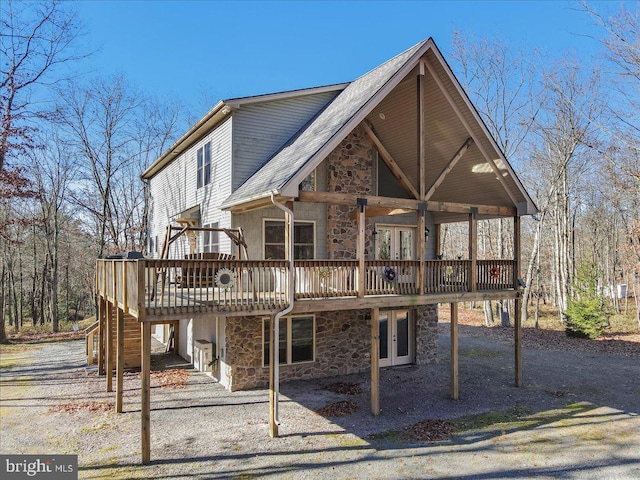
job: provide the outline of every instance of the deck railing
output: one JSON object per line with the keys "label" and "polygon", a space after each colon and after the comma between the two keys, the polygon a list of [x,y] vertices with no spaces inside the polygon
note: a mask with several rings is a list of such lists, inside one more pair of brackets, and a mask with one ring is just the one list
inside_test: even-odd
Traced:
{"label": "deck railing", "polygon": [[[217,260],[98,260],[96,286],[98,294],[126,309],[127,313],[138,316],[142,307],[146,315],[198,312],[244,312],[280,310],[288,305],[289,293],[288,277],[289,261]],[[381,295],[426,295],[482,291],[511,290],[516,287],[515,260],[477,260],[476,265],[475,286],[471,285],[471,260],[430,260],[424,262],[424,290],[420,291],[420,261],[370,260],[364,264],[364,296]],[[295,261],[294,279],[294,297],[299,300],[359,296],[359,262],[354,260]]]}

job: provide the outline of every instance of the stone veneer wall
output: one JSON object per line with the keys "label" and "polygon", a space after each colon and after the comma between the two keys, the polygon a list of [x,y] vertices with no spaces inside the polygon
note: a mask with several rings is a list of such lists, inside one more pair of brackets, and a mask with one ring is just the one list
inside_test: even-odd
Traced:
{"label": "stone veneer wall", "polygon": [[416,337],[416,357],[415,361],[417,365],[423,365],[431,363],[436,363],[438,360],[437,354],[438,348],[438,306],[434,304],[416,307],[415,335]]}
{"label": "stone veneer wall", "polygon": [[[342,141],[327,158],[327,192],[371,195],[373,191],[373,174],[374,146],[361,127],[358,127]],[[350,214],[358,207],[335,205],[329,205],[327,209],[327,229],[328,243],[327,250],[329,259],[356,259],[357,222],[350,218]],[[371,251],[370,239],[372,238],[373,227],[367,221],[366,244],[366,254]]]}
{"label": "stone veneer wall", "polygon": [[[315,361],[289,365],[280,365],[280,381],[315,378],[350,374],[368,370],[370,366],[370,328],[364,316],[369,312],[361,309],[356,311],[322,312],[316,314],[315,347]],[[269,367],[263,367],[262,359],[263,351],[262,317],[253,317],[226,318],[226,347],[230,378],[228,388],[233,391],[267,387],[269,379]]]}

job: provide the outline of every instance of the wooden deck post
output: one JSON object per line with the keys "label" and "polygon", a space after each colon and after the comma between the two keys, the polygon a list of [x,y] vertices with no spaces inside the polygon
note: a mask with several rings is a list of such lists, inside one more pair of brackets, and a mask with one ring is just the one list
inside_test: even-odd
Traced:
{"label": "wooden deck post", "polygon": [[105,359],[106,329],[106,302],[103,296],[104,292],[98,297],[98,309],[99,333],[98,356],[98,375],[104,375],[105,371],[105,367],[104,363]]}
{"label": "wooden deck post", "polygon": [[522,301],[519,297],[515,299],[514,325],[515,367],[515,384],[517,387],[521,387],[523,383],[522,360],[522,337],[521,314]]}
{"label": "wooden deck post", "polygon": [[180,322],[176,320],[173,324],[173,330],[174,334],[173,338],[174,346],[174,353],[175,355],[179,355],[180,347],[179,349],[180,333]]}
{"label": "wooden deck post", "polygon": [[[522,301],[519,296],[514,303],[514,338],[515,372],[515,383],[517,387],[521,387],[523,383],[522,360],[522,317],[521,315]],[[520,290],[519,280],[520,276],[521,242],[521,223],[518,216],[514,216],[514,259],[515,259],[513,283],[516,291]]]}
{"label": "wooden deck post", "polygon": [[146,321],[142,321],[140,325],[141,331],[141,441],[142,463],[146,464],[150,463],[150,375],[151,353],[151,328],[150,323]]}
{"label": "wooden deck post", "polygon": [[468,291],[475,292],[477,284],[477,217],[478,209],[472,206],[469,216],[469,258],[471,262],[469,277],[469,282]]}
{"label": "wooden deck post", "polygon": [[116,316],[117,328],[117,351],[116,374],[116,413],[122,413],[123,409],[123,384],[124,362],[124,313],[122,309],[118,307]]}
{"label": "wooden deck post", "polygon": [[417,244],[419,265],[418,272],[417,286],[419,295],[423,295],[425,292],[425,273],[426,245],[426,221],[425,216],[427,207],[426,202],[419,205],[421,207],[417,212],[418,216],[417,229]]}
{"label": "wooden deck post", "polygon": [[367,203],[367,199],[357,198],[358,207],[357,228],[357,249],[356,256],[358,260],[358,281],[357,290],[358,298],[364,298],[365,292],[365,238],[366,220],[365,211]]}
{"label": "wooden deck post", "polygon": [[450,322],[450,353],[451,361],[450,368],[451,386],[450,390],[451,398],[455,400],[459,400],[459,378],[458,371],[459,367],[458,354],[458,303],[450,303],[450,310],[451,315]]}
{"label": "wooden deck post", "polygon": [[371,413],[376,416],[380,414],[379,391],[379,337],[380,333],[379,326],[379,308],[375,308],[371,309],[371,390]]}
{"label": "wooden deck post", "polygon": [[112,392],[113,390],[113,347],[113,317],[115,306],[109,302],[107,302],[105,342],[105,351],[106,363],[105,367],[106,385],[106,392]]}
{"label": "wooden deck post", "polygon": [[269,424],[269,431],[270,437],[275,438],[279,437],[278,430],[278,426],[276,420],[276,382],[277,380],[275,370],[276,355],[279,355],[279,342],[277,338],[275,338],[275,323],[273,314],[270,318],[270,326],[269,331],[270,337],[269,346],[270,344],[269,353],[269,405],[270,409]]}

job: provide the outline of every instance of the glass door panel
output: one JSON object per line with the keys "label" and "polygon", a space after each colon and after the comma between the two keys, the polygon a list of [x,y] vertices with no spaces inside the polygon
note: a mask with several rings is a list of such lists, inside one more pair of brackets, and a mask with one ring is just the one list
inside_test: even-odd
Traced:
{"label": "glass door panel", "polygon": [[395,330],[394,334],[395,342],[395,347],[393,351],[394,356],[392,364],[396,365],[410,363],[410,330],[409,313],[406,311],[396,311],[394,323]]}
{"label": "glass door panel", "polygon": [[380,312],[379,331],[379,348],[380,366],[386,366],[391,365],[391,359],[389,354],[390,350],[390,342],[389,327],[390,327],[388,315]]}
{"label": "glass door panel", "polygon": [[413,358],[413,350],[412,346],[413,336],[413,330],[411,322],[410,312],[405,310],[395,311],[380,312],[380,324],[379,328],[380,334],[379,341],[380,367],[407,364],[412,362]]}

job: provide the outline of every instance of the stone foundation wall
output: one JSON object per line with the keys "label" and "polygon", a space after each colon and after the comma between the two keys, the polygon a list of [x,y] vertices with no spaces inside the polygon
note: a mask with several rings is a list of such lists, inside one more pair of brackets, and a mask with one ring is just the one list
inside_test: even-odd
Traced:
{"label": "stone foundation wall", "polygon": [[[370,368],[370,327],[364,318],[368,311],[357,310],[355,311],[326,312],[316,313],[315,334],[315,361],[288,365],[280,365],[280,381],[344,375],[364,371]],[[263,345],[263,326],[262,317],[239,317],[226,319],[226,347],[230,378],[228,388],[233,391],[267,387],[269,380],[269,368],[262,365]]]}
{"label": "stone foundation wall", "polygon": [[437,305],[416,306],[416,321],[415,325],[416,341],[416,355],[415,364],[422,365],[438,362],[437,354],[438,348],[438,312]]}
{"label": "stone foundation wall", "polygon": [[[327,192],[371,195],[373,191],[373,174],[374,146],[362,128],[358,127],[340,143],[327,158]],[[357,223],[349,216],[357,207],[334,205],[329,205],[327,209],[327,229],[328,243],[327,250],[329,259],[356,259]],[[372,238],[373,227],[367,223],[366,239]],[[371,252],[371,245],[367,239],[366,253]]]}
{"label": "stone foundation wall", "polygon": [[[315,336],[315,361],[281,366],[280,371],[280,378],[282,382],[298,379],[318,378],[351,374],[366,371],[370,369],[371,331],[366,319],[369,310],[352,310],[354,311],[324,312],[316,313]],[[226,319],[226,339],[228,388],[233,391],[267,387],[269,380],[269,368],[263,366],[263,326],[262,317],[239,317]],[[416,307],[415,326],[416,364],[421,365],[437,362],[438,337],[437,332],[437,305]]]}

